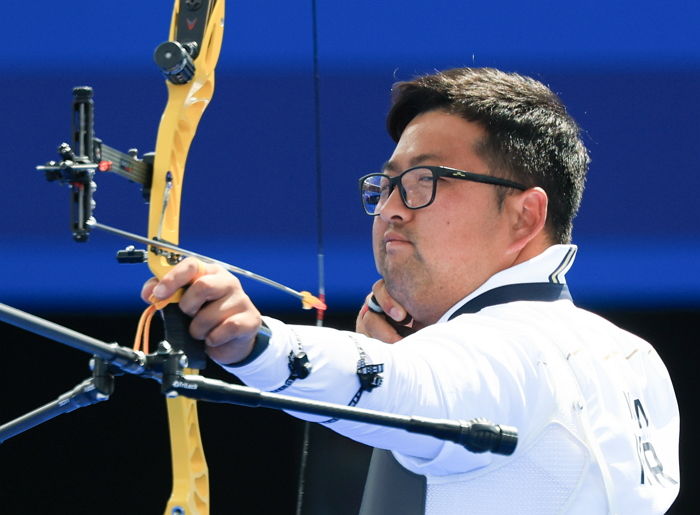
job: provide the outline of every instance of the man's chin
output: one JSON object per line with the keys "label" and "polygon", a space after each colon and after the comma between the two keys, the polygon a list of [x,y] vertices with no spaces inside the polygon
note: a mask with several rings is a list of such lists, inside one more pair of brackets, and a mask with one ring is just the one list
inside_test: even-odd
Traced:
{"label": "man's chin", "polygon": [[382,275],[385,283],[385,287],[390,296],[404,306],[411,299],[411,293],[414,289],[413,286],[412,275],[406,272],[405,268],[394,269],[388,268]]}

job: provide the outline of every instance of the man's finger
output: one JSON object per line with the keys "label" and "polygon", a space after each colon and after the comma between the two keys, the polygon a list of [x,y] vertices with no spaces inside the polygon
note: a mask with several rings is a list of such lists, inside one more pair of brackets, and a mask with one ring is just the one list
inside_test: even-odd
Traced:
{"label": "man's finger", "polygon": [[394,343],[400,340],[401,337],[393,326],[389,324],[388,320],[382,315],[368,311],[363,316],[359,316],[356,325],[356,331],[367,336],[380,340],[387,343]]}
{"label": "man's finger", "polygon": [[181,310],[194,317],[189,330],[195,338],[204,339],[208,336],[209,332],[231,316],[236,316],[241,313],[250,312],[255,314],[255,323],[258,323],[259,314],[247,296],[240,290],[225,289],[214,298],[209,299],[200,292],[193,291],[201,283],[200,279],[193,287],[189,288],[180,303]]}
{"label": "man's finger", "polygon": [[169,297],[174,294],[177,290],[191,283],[202,271],[202,267],[199,260],[192,258],[188,258],[179,263],[162,278],[152,292],[155,297],[159,299],[164,299]]}
{"label": "man's finger", "polygon": [[[395,307],[390,309],[389,313],[385,313],[374,294],[371,294],[367,301],[367,305],[370,310],[376,313],[381,314],[385,314],[391,317],[394,322],[399,325],[406,325],[410,324],[413,320],[412,316],[408,313]],[[404,312],[406,314],[400,320],[396,320],[396,318],[400,317]]]}
{"label": "man's finger", "polygon": [[386,285],[383,279],[379,279],[373,284],[371,300],[379,309],[374,311],[378,313],[382,312],[387,314],[387,316],[402,325],[409,324],[412,320],[412,318],[404,308],[392,298],[386,288]]}
{"label": "man's finger", "polygon": [[158,283],[158,278],[152,277],[143,285],[141,293],[142,298],[146,303],[150,303],[149,299],[151,295],[153,290]]}

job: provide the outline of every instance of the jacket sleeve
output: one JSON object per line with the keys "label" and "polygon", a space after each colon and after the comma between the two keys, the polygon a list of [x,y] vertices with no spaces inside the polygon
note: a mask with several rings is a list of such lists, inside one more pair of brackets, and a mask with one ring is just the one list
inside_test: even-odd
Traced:
{"label": "jacket sleeve", "polygon": [[[392,345],[354,333],[324,328],[288,325],[266,317],[265,321],[272,332],[267,347],[251,361],[238,366],[224,367],[248,385],[268,391],[278,390],[289,376],[288,355],[302,346],[309,358],[313,370],[307,378],[294,380],[282,393],[300,397],[348,405],[361,387],[357,373],[358,361],[363,357],[368,364],[383,364],[382,384],[370,391],[363,391],[356,406],[391,413],[465,421],[482,416],[497,424],[517,425],[524,420],[524,382],[538,373],[536,366],[530,366],[532,359],[516,345],[494,339],[494,327],[486,320],[468,327],[469,338],[465,337],[463,323],[451,322],[429,327]],[[495,458],[489,454],[473,454],[455,444],[401,430],[354,422],[338,420],[327,424],[331,429],[370,446],[389,449],[413,462],[412,468],[438,475],[467,471],[484,466]],[[326,418],[298,413],[291,413],[300,418],[323,423]]]}

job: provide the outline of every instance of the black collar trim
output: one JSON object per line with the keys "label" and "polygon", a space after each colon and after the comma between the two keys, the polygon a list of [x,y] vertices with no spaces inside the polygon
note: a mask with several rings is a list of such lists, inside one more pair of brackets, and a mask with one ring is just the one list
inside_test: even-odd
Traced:
{"label": "black collar trim", "polygon": [[485,292],[472,299],[456,310],[448,319],[451,320],[459,315],[467,313],[476,313],[487,307],[517,301],[543,301],[550,302],[563,299],[572,300],[570,293],[566,284],[544,283],[522,283],[502,286]]}

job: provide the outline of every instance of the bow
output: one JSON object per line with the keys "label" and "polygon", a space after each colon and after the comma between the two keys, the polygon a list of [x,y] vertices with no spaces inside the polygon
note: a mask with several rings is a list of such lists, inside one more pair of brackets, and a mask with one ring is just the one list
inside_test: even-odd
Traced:
{"label": "bow", "polygon": [[[148,237],[177,245],[179,238],[179,221],[182,190],[187,154],[201,117],[214,92],[214,73],[222,43],[225,4],[223,0],[175,0],[168,41],[157,47],[154,57],[167,79],[168,101],[162,116],[157,135],[151,185],[148,224]],[[165,510],[165,514],[209,514],[209,491],[208,470],[201,441],[196,401],[182,397],[167,399],[167,405],[171,443],[173,489]],[[166,338],[173,347],[189,352],[190,341],[184,316],[174,304],[164,309]],[[155,276],[161,278],[177,261],[170,252],[152,247],[148,257],[148,266]],[[178,296],[169,301],[179,300]],[[200,355],[199,363],[204,363]]]}
{"label": "bow", "polygon": [[[224,0],[175,0],[168,41],[158,46],[153,57],[167,79],[168,99],[158,130],[155,153],[138,160],[135,150],[125,154],[108,146],[94,136],[94,107],[91,87],[74,88],[73,115],[73,149],[66,142],[59,147],[61,162],[52,161],[36,168],[45,172],[48,180],[69,184],[71,193],[73,239],[80,242],[87,241],[90,229],[97,228],[148,243],[149,252],[135,251],[131,246],[117,255],[121,262],[147,262],[154,275],[161,279],[184,255],[193,254],[178,248],[180,207],[186,158],[200,119],[212,96],[214,88],[214,70],[217,63],[223,36]],[[173,489],[165,510],[166,515],[204,515],[209,513],[208,470],[202,446],[195,400],[183,397],[167,399],[173,475]],[[96,188],[93,180],[96,168],[102,171],[112,171],[142,185],[149,198],[148,239],[97,223],[92,214],[94,203],[92,195]],[[185,373],[195,374],[204,366],[205,358],[202,346],[193,341],[188,332],[189,321],[176,305],[183,292],[179,292],[157,307],[162,308],[167,344],[187,355],[189,369]],[[137,330],[137,342],[144,329],[147,322]]]}
{"label": "bow", "polygon": [[[168,102],[158,131],[150,199],[148,234],[151,239],[176,245],[178,241],[178,227],[180,200],[186,155],[198,122],[212,95],[214,86],[214,70],[220,49],[223,32],[224,0],[180,0],[176,0],[169,40],[156,50],[155,59],[168,78]],[[170,427],[173,470],[173,491],[166,507],[166,513],[183,513],[176,510],[187,507],[185,513],[208,513],[208,486],[207,469],[201,442],[195,400],[178,397],[167,401]],[[323,254],[321,237],[320,174],[319,135],[320,131],[316,29],[316,5],[313,1],[314,64],[316,117],[316,152],[319,255],[319,276],[320,300],[306,291],[298,292],[253,273],[178,248],[172,249],[152,245],[148,258],[150,270],[160,279],[173,264],[173,249],[180,255],[187,254],[222,265],[229,270],[263,282],[300,298],[305,309],[317,308],[317,324],[321,326],[324,309]],[[177,307],[172,305],[163,309],[167,340],[177,348],[185,351],[189,357],[200,354],[199,363],[205,363],[199,346],[192,346],[187,329],[187,321]],[[183,11],[201,3],[200,12],[208,11],[204,20],[193,17]],[[198,29],[202,31],[191,38],[190,33]],[[178,335],[174,343],[169,331]],[[189,63],[188,54],[193,54],[194,62]],[[171,301],[180,299],[177,294]],[[305,432],[308,439],[308,425]]]}
{"label": "bow", "polygon": [[[168,40],[155,49],[154,59],[167,79],[168,100],[158,130],[155,153],[139,159],[134,151],[125,154],[108,146],[94,136],[94,114],[91,87],[74,88],[73,149],[65,143],[59,147],[62,162],[51,162],[37,168],[44,171],[49,180],[57,180],[70,186],[72,193],[72,218],[73,236],[76,241],[86,241],[91,229],[98,228],[148,245],[148,251],[135,251],[132,246],[117,254],[121,262],[147,262],[155,277],[161,278],[186,255],[218,264],[232,272],[260,281],[300,298],[305,309],[316,308],[320,325],[325,303],[304,290],[300,292],[248,271],[178,247],[180,207],[187,154],[202,115],[212,97],[214,88],[214,70],[217,63],[223,36],[224,0],[175,0]],[[173,489],[165,510],[165,514],[209,514],[208,470],[202,446],[198,420],[196,401],[183,397],[167,399],[173,475]],[[94,184],[93,180],[96,168],[102,171],[112,171],[144,186],[144,195],[149,197],[148,238],[98,223],[92,215]],[[188,332],[189,320],[179,309],[177,303],[182,295],[182,290],[157,306],[163,315],[167,343],[188,357],[186,374],[196,374],[206,361],[201,342],[194,342]],[[148,319],[137,330],[137,346],[139,335],[147,334]],[[319,241],[319,269],[322,270],[322,250]],[[323,295],[322,275],[319,286]]]}

